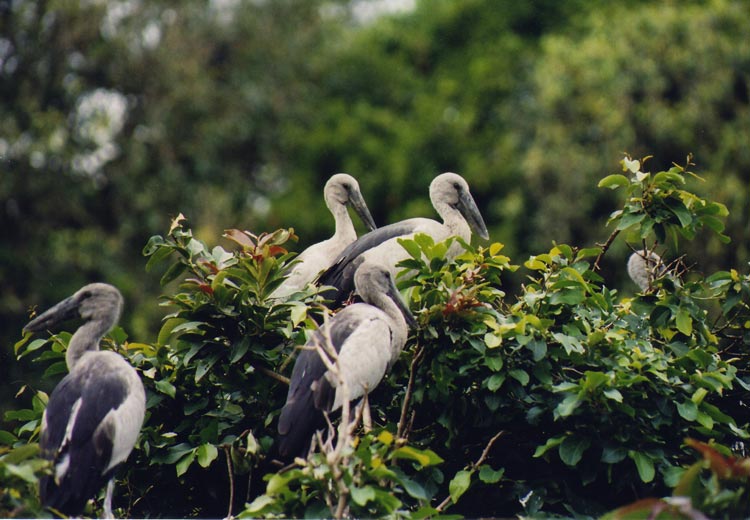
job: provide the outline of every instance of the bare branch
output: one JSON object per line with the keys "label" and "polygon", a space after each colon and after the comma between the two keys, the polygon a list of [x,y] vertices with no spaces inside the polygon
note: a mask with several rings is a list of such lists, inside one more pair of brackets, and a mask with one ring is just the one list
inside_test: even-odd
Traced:
{"label": "bare branch", "polygon": [[423,345],[419,345],[416,350],[410,366],[410,374],[398,424],[396,437],[406,439],[411,429],[410,425],[413,421],[413,414],[408,429],[406,424],[407,416],[413,392],[415,379],[416,370],[424,355],[425,349]]}
{"label": "bare branch", "polygon": [[[505,434],[505,431],[501,430],[490,439],[483,450],[479,458],[475,462],[470,465],[468,469],[475,471],[482,465],[487,458],[492,447],[499,438]],[[451,503],[452,500],[449,494],[435,509],[440,512]]]}
{"label": "bare branch", "polygon": [[231,458],[231,450],[228,445],[224,445],[223,447],[226,459],[228,476],[229,478],[229,498],[228,511],[226,517],[228,519],[233,519],[232,513],[234,497],[234,485],[233,466]]}
{"label": "bare branch", "polygon": [[604,244],[599,244],[602,248],[594,263],[593,270],[596,272],[600,270],[600,262],[620,232],[620,230],[615,230],[608,238]]}

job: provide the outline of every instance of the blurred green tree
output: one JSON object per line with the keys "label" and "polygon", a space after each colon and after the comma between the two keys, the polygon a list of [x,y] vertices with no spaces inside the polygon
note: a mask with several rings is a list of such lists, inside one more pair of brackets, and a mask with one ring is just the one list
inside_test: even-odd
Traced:
{"label": "blurred green tree", "polygon": [[[750,153],[746,144],[750,138],[750,43],[747,38],[750,13],[747,3],[728,0],[714,0],[706,2],[645,4],[637,9],[618,4],[592,10],[579,31],[544,36],[528,94],[519,108],[525,135],[521,167],[524,188],[527,248],[546,247],[553,239],[591,244],[597,238],[590,224],[609,210],[607,198],[588,189],[624,150],[638,157],[652,152],[657,157],[674,159],[691,153],[706,182],[693,188],[700,193],[708,193],[728,206],[731,216],[726,230],[736,247],[722,249],[714,236],[695,243],[686,251],[691,262],[699,262],[699,270],[709,271],[746,262],[750,237],[748,195]],[[654,164],[654,169],[667,168],[668,164]],[[623,253],[611,257],[619,262]]]}

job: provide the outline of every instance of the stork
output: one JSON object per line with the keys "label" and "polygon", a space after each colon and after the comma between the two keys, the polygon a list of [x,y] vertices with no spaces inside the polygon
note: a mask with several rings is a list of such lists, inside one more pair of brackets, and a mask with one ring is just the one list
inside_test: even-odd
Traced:
{"label": "stork", "polygon": [[334,217],[335,223],[335,231],[331,238],[319,243],[310,246],[297,256],[297,261],[286,280],[271,294],[271,298],[280,298],[285,299],[295,292],[299,291],[315,279],[318,274],[331,266],[333,262],[346,246],[355,241],[357,237],[354,226],[346,206],[351,206],[359,216],[369,231],[377,228],[361,194],[358,182],[350,175],[343,173],[339,173],[332,176],[327,182],[324,189],[324,198],[327,206]]}
{"label": "stork", "polygon": [[[430,185],[429,194],[434,208],[442,218],[443,222],[425,218],[412,218],[382,227],[364,235],[346,247],[330,268],[325,271],[318,279],[318,284],[332,286],[338,290],[332,306],[339,307],[352,291],[354,273],[360,263],[367,261],[376,263],[387,268],[395,279],[397,263],[409,257],[408,253],[398,242],[398,238],[410,238],[419,233],[430,235],[437,243],[453,236],[459,237],[466,241],[470,241],[472,230],[485,239],[490,238],[486,226],[479,210],[470,192],[468,184],[461,176],[455,173],[447,172],[435,177]],[[460,244],[454,244],[448,251],[448,256],[452,258],[461,252]]]}
{"label": "stork", "polygon": [[[295,361],[286,402],[281,411],[278,425],[279,441],[279,454],[284,460],[304,453],[316,429],[322,425],[323,412],[335,411],[342,406],[344,395],[353,400],[360,398],[374,389],[398,358],[407,339],[409,326],[416,326],[415,319],[399,295],[389,270],[378,264],[363,263],[356,271],[354,283],[364,302],[347,306],[315,331]],[[347,392],[342,392],[335,377],[327,368],[315,346],[329,340],[337,355],[339,376],[345,381]]]}
{"label": "stork", "polygon": [[639,250],[631,254],[627,263],[627,271],[630,277],[639,287],[642,291],[646,291],[650,286],[653,280],[661,276],[666,269],[660,256],[653,251]]}
{"label": "stork", "polygon": [[34,333],[42,332],[58,323],[73,318],[83,318],[83,323],[71,337],[66,353],[66,362],[69,372],[52,392],[42,419],[40,442],[42,456],[53,463],[53,473],[40,479],[40,497],[43,505],[67,516],[80,515],[88,501],[107,483],[103,514],[108,518],[112,518],[111,503],[114,485],[114,473],[130,454],[137,439],[145,415],[145,394],[143,385],[134,368],[115,352],[99,350],[99,341],[118,322],[123,302],[120,292],[113,286],[101,283],[94,283],[85,286],[28,323],[23,330]]}

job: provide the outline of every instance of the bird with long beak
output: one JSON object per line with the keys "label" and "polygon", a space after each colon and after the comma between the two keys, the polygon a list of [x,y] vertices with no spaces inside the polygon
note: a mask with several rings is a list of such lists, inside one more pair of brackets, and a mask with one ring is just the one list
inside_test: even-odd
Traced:
{"label": "bird with long beak", "polygon": [[[407,339],[409,327],[416,327],[416,321],[399,294],[389,270],[379,265],[364,263],[356,270],[355,285],[364,302],[350,305],[336,314],[315,331],[295,361],[286,402],[281,411],[278,426],[278,451],[282,460],[305,455],[316,429],[323,425],[323,413],[338,410],[345,400],[356,400],[375,389],[399,356]],[[337,374],[332,373],[325,363],[316,347],[328,342],[337,354]],[[346,384],[346,392],[340,387]]]}
{"label": "bird with long beak", "polygon": [[285,281],[271,294],[272,298],[287,298],[292,294],[301,290],[332,264],[345,247],[357,239],[357,234],[347,208],[352,207],[369,231],[374,230],[376,226],[362,195],[357,181],[351,175],[340,173],[332,176],[325,185],[324,192],[324,198],[327,206],[334,217],[335,229],[333,236],[327,240],[311,245],[299,254],[293,267]]}
{"label": "bird with long beak", "polygon": [[[489,235],[481,214],[470,192],[468,184],[460,175],[448,172],[435,177],[430,185],[430,198],[434,208],[442,218],[443,222],[425,218],[412,218],[382,227],[362,236],[345,248],[332,265],[317,280],[318,285],[335,287],[336,291],[331,307],[335,308],[340,306],[349,296],[354,287],[353,280],[356,269],[363,261],[378,264],[388,269],[395,279],[397,272],[396,264],[409,257],[408,253],[398,242],[398,238],[410,238],[420,232],[432,237],[436,243],[451,237],[459,237],[467,242],[471,240],[472,230],[484,239],[488,239]],[[453,244],[446,254],[451,258],[461,253],[461,245]]]}
{"label": "bird with long beak", "polygon": [[106,482],[107,488],[103,512],[104,517],[112,518],[111,505],[115,472],[125,461],[135,445],[145,415],[145,394],[143,385],[134,368],[115,352],[99,350],[100,339],[118,322],[123,302],[120,292],[113,285],[94,283],[85,286],[31,321],[23,329],[28,332],[41,333],[68,319],[83,319],[83,323],[71,337],[66,353],[66,361],[69,372],[52,392],[42,419],[40,442],[42,456],[53,463],[53,473],[40,479],[40,496],[42,504],[59,514],[73,516],[82,514],[89,499],[95,496]]}

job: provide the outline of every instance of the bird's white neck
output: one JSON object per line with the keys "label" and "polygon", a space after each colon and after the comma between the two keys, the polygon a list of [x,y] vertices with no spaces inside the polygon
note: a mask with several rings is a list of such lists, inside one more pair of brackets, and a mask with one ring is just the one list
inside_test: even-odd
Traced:
{"label": "bird's white neck", "polygon": [[443,220],[443,224],[450,229],[450,236],[457,236],[468,242],[471,238],[471,229],[462,214],[455,208],[447,203],[437,201],[439,202],[434,202],[434,207]]}
{"label": "bird's white neck", "polygon": [[384,295],[378,305],[385,313],[392,322],[390,328],[392,332],[391,345],[393,348],[389,365],[390,367],[396,362],[407,339],[408,335],[408,326],[401,311],[390,298]]}
{"label": "bird's white neck", "polygon": [[335,221],[335,227],[334,238],[343,242],[344,243],[350,243],[357,239],[355,228],[347,209],[346,205],[337,203],[331,205],[330,209]]}
{"label": "bird's white neck", "polygon": [[77,329],[70,341],[66,353],[66,363],[69,371],[72,371],[75,366],[86,352],[99,350],[99,343],[102,338],[109,328],[109,324],[104,323],[103,321],[93,320],[85,323]]}

